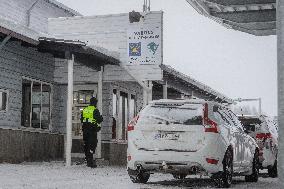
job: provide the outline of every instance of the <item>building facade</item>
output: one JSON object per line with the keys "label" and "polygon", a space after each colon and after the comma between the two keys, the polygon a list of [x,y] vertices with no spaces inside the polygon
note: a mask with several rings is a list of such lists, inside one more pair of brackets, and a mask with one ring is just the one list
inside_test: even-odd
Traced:
{"label": "building facade", "polygon": [[[185,96],[194,97],[230,103],[230,99],[207,86],[187,76],[164,64],[138,65],[127,66],[127,29],[133,26],[138,27],[142,23],[130,23],[130,13],[123,14],[85,17],[54,0],[23,1],[15,0],[7,1],[1,0],[0,15],[0,132],[0,162],[45,161],[64,158],[64,153],[66,137],[68,85],[70,85],[68,77],[68,66],[70,62],[70,52],[75,57],[73,77],[72,130],[72,157],[83,157],[82,135],[80,119],[81,110],[88,105],[90,99],[93,95],[98,98],[100,107],[104,120],[100,134],[97,158],[102,158],[115,165],[126,163],[127,136],[127,124],[149,101],[165,98],[181,98]],[[141,22],[148,27],[162,27],[163,19],[163,12],[150,12],[146,14],[142,13]]]}

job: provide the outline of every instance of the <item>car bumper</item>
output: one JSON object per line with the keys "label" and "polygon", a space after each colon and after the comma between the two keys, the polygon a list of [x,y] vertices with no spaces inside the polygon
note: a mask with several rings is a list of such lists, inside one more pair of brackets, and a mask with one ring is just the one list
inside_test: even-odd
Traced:
{"label": "car bumper", "polygon": [[[217,143],[211,143],[215,145],[214,148],[209,145],[201,149],[196,152],[190,152],[156,151],[150,151],[140,150],[136,149],[134,145],[128,144],[128,168],[136,171],[137,167],[139,167],[147,171],[154,172],[159,172],[177,174],[177,173],[190,174],[200,174],[209,175],[223,171],[223,166],[222,162],[226,149],[220,145],[221,146],[216,146]],[[211,164],[207,162],[206,158],[218,160],[218,163],[214,164]]]}

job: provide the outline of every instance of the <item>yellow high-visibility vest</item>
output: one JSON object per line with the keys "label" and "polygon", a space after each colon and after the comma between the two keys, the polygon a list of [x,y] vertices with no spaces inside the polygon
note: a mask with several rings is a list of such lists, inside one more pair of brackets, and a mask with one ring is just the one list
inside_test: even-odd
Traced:
{"label": "yellow high-visibility vest", "polygon": [[87,122],[91,123],[96,124],[96,119],[94,119],[93,114],[94,110],[98,109],[94,106],[87,106],[87,107],[83,109],[83,122]]}

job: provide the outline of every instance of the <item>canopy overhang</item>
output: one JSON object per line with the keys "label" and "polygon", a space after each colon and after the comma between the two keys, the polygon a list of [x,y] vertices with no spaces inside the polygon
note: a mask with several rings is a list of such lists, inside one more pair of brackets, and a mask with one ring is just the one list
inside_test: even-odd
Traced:
{"label": "canopy overhang", "polygon": [[163,76],[164,80],[167,80],[168,79],[172,81],[176,81],[184,86],[184,88],[189,88],[202,94],[206,99],[222,103],[232,104],[233,102],[233,100],[222,94],[216,91],[210,87],[186,75],[178,71],[167,65],[162,64],[161,66],[160,66],[163,72]]}
{"label": "canopy overhang", "polygon": [[201,14],[212,19],[226,27],[258,36],[275,35],[276,33],[276,0],[187,0],[195,10]]}
{"label": "canopy overhang", "polygon": [[106,64],[119,65],[120,61],[116,58],[113,56],[117,56],[115,53],[104,50],[104,52],[102,52],[98,50],[94,47],[87,46],[85,42],[77,41],[60,39],[41,37],[39,39],[39,43],[37,47],[40,52],[44,52],[53,54],[55,58],[66,58],[66,52],[70,52],[69,53],[74,55],[76,63],[77,62],[79,62],[89,67],[91,67],[95,69],[100,69],[100,67],[106,65]]}

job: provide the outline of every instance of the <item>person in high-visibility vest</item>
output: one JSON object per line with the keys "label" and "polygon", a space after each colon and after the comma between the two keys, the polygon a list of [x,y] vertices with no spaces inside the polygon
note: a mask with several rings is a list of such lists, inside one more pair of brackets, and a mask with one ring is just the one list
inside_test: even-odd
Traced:
{"label": "person in high-visibility vest", "polygon": [[98,142],[97,137],[97,132],[99,132],[101,128],[99,124],[103,122],[103,118],[102,116],[97,108],[97,99],[93,97],[90,100],[90,105],[84,108],[81,115],[82,129],[83,132],[84,150],[87,163],[87,166],[93,168],[97,167],[97,166],[93,159],[93,154],[95,154],[96,147]]}

